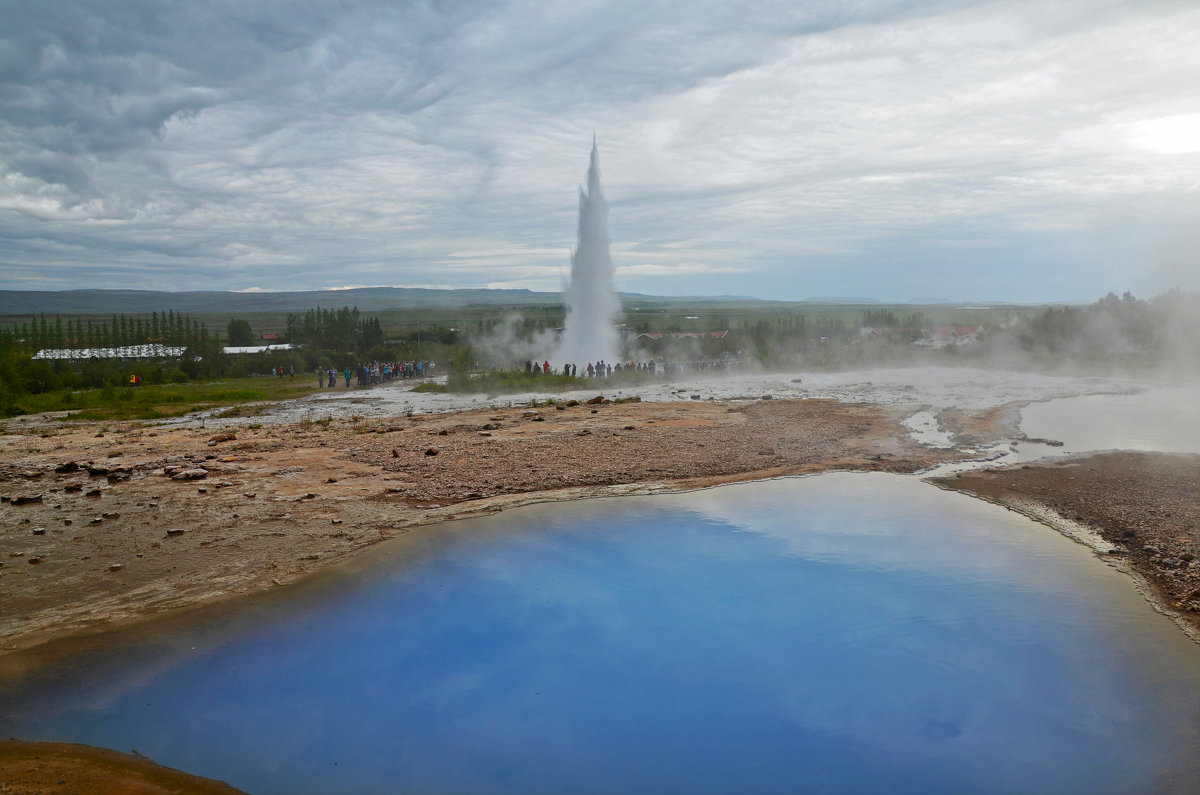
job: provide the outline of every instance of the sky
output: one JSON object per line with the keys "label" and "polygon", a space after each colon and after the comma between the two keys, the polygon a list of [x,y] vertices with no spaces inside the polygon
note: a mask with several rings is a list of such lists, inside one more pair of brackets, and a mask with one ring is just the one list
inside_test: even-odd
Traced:
{"label": "sky", "polygon": [[733,295],[792,300],[826,297],[1030,302],[1094,300],[1111,291],[1149,297],[1171,288],[1200,291],[1200,9],[1195,0],[791,1],[372,2],[216,2],[0,0],[0,289],[304,290],[372,286],[562,290],[575,240],[580,187],[596,137],[618,290],[659,295]]}

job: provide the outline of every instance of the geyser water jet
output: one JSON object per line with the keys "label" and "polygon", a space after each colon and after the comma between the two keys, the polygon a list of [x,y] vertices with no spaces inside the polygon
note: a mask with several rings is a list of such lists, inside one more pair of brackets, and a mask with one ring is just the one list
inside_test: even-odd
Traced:
{"label": "geyser water jet", "polygon": [[577,246],[572,255],[570,281],[565,290],[567,309],[564,331],[555,357],[555,363],[573,363],[580,367],[587,362],[601,360],[612,362],[619,360],[620,345],[615,325],[621,314],[621,307],[613,287],[613,267],[610,256],[607,226],[608,206],[600,187],[597,146],[594,138],[590,158],[586,190],[581,187]]}

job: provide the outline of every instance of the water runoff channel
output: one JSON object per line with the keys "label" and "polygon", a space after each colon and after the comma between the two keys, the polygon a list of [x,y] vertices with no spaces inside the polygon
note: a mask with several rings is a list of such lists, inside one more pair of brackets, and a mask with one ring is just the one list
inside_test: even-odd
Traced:
{"label": "water runoff channel", "polygon": [[[281,598],[254,600],[213,620],[123,642],[2,692],[0,730],[6,735],[137,750],[163,764],[223,780],[251,793],[510,792],[709,792],[1136,793],[1197,791],[1200,774],[1200,648],[1143,600],[1125,577],[1084,547],[1018,514],[902,475],[833,473],[727,486],[690,493],[541,505],[449,524],[404,545],[388,545]],[[1070,422],[1084,400],[1094,417],[1144,416],[1151,402],[1162,417],[1197,397],[1165,390],[1130,394],[1087,395],[1027,405],[1028,421],[1049,423],[1068,450],[1157,443],[1152,432],[1115,419],[1106,425],[1128,435],[1117,444],[1075,433]],[[1200,432],[1189,441],[1177,429],[1171,444],[1200,453]]]}

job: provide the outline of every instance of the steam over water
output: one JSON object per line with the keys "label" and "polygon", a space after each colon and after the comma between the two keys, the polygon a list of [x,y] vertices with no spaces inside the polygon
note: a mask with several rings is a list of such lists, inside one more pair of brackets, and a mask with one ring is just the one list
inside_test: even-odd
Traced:
{"label": "steam over water", "polygon": [[567,310],[564,333],[555,358],[556,362],[582,364],[602,359],[611,363],[619,358],[618,338],[614,325],[620,314],[620,305],[613,288],[613,267],[610,256],[607,226],[608,206],[600,187],[597,147],[593,140],[586,189],[581,188],[577,247],[572,256],[571,279],[565,291]]}

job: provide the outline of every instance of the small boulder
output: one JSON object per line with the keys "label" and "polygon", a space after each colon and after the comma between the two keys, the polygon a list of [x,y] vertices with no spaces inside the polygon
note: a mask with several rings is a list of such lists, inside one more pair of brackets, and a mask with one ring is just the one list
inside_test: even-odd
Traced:
{"label": "small boulder", "polygon": [[180,470],[171,476],[173,480],[179,481],[196,480],[205,478],[209,475],[208,471],[202,468],[198,467]]}

